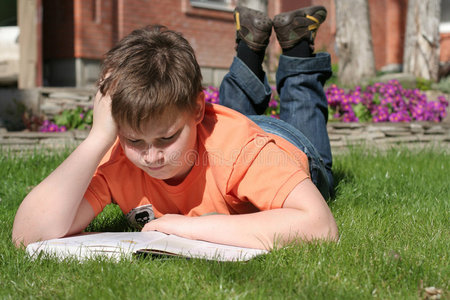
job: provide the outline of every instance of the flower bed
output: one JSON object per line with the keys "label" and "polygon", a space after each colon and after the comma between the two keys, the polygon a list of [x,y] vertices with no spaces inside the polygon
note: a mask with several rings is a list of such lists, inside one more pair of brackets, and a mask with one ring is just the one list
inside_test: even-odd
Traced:
{"label": "flower bed", "polygon": [[[418,89],[404,89],[397,80],[391,80],[386,83],[378,82],[363,89],[360,85],[352,90],[346,91],[334,84],[327,88],[325,92],[329,109],[329,121],[354,122],[401,122],[422,121],[441,122],[446,116],[449,103],[444,95],[439,96],[437,100],[433,101],[428,100],[425,92]],[[272,95],[266,114],[276,118],[279,118],[279,98],[274,87]],[[210,86],[205,90],[206,102],[219,103],[219,96],[218,89]]]}
{"label": "flower bed", "polygon": [[54,116],[52,120],[45,119],[41,123],[39,130],[41,132],[64,132],[68,130],[85,130],[89,129],[92,125],[93,119],[93,109],[90,107],[87,108],[83,107],[76,107],[78,108],[64,110],[59,114]]}
{"label": "flower bed", "polygon": [[372,121],[373,122],[399,122],[426,121],[439,122],[443,120],[447,114],[448,100],[442,95],[435,101],[429,101],[425,93],[417,89],[404,89],[397,80],[392,80],[386,83],[377,83],[367,86],[364,90],[359,86],[352,90],[346,92],[341,88],[333,84],[326,91],[326,95],[329,107],[329,115],[331,120],[340,120],[344,122]]}

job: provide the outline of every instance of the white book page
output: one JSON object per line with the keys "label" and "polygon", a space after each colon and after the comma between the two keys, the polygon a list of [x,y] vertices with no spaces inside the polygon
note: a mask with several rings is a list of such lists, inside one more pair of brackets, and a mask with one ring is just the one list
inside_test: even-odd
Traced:
{"label": "white book page", "polygon": [[73,256],[83,258],[94,257],[100,255],[111,257],[131,256],[136,250],[146,246],[152,241],[166,237],[167,235],[163,233],[152,231],[154,232],[115,232],[93,233],[89,233],[63,238],[50,240],[29,244],[26,250],[31,256],[36,256],[41,252],[53,254],[62,258],[69,256]]}
{"label": "white book page", "polygon": [[153,249],[158,253],[163,253],[179,255],[194,258],[198,258],[222,261],[244,261],[268,252],[263,250],[237,247],[212,243],[201,241],[188,239],[173,235],[167,235],[163,233],[154,231],[147,232],[116,232],[90,233],[69,237],[44,241],[30,244],[26,250],[32,257],[36,257],[42,252],[55,255],[60,258],[73,256],[81,260],[98,256],[105,256],[114,258],[131,257],[135,253],[139,251],[151,253]]}
{"label": "white book page", "polygon": [[173,235],[169,235],[164,238],[152,241],[149,246],[148,250],[157,250],[165,252],[172,253],[188,257],[206,259],[220,261],[245,261],[262,254],[268,253],[268,251],[264,250],[249,248],[238,247],[227,245],[219,244],[196,240],[192,240]]}

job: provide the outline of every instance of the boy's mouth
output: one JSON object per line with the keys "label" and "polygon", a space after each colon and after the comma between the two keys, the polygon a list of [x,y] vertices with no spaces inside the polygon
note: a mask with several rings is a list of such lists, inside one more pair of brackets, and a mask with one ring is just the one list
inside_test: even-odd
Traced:
{"label": "boy's mouth", "polygon": [[157,171],[163,168],[165,166],[163,165],[157,165],[153,166],[147,166],[145,167],[151,171]]}

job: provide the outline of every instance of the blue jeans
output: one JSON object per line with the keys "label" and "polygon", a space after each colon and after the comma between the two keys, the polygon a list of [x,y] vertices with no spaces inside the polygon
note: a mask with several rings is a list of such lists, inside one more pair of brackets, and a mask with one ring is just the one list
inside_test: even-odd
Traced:
{"label": "blue jeans", "polygon": [[324,83],[331,75],[331,61],[328,53],[318,53],[315,57],[307,58],[297,58],[281,55],[276,76],[277,90],[280,96],[280,119],[260,115],[266,110],[271,96],[272,91],[267,79],[262,83],[248,67],[239,58],[235,57],[228,74],[224,78],[220,87],[220,104],[232,108],[248,116],[267,132],[281,136],[295,145],[308,156],[311,178],[326,200],[334,193],[334,183],[332,172],[332,159],[330,143],[326,127],[328,116],[328,110],[326,97],[323,88]]}

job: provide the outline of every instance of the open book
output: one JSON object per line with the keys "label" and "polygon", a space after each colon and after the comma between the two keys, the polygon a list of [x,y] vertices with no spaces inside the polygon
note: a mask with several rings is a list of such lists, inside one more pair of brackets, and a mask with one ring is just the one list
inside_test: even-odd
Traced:
{"label": "open book", "polygon": [[119,259],[123,257],[129,258],[135,255],[170,256],[174,256],[221,261],[246,261],[256,256],[269,252],[265,250],[237,247],[189,239],[154,231],[148,232],[115,232],[89,233],[68,237],[43,241],[29,244],[26,249],[27,253],[33,257],[37,257],[41,253],[54,255],[59,258],[74,257],[81,260],[103,256]]}

